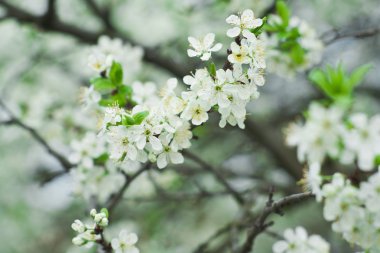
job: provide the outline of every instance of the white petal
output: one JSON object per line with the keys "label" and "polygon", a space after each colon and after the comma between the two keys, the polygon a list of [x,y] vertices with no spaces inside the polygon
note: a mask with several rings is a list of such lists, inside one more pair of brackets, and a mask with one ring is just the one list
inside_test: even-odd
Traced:
{"label": "white petal", "polygon": [[162,153],[158,156],[157,160],[157,164],[158,168],[162,169],[163,168],[167,166],[167,162],[166,153]]}
{"label": "white petal", "polygon": [[240,18],[238,16],[234,15],[229,15],[231,16],[227,17],[226,22],[229,24],[238,25],[239,27],[240,23]]}
{"label": "white petal", "polygon": [[188,56],[191,57],[195,57],[199,55],[199,52],[197,52],[191,49],[188,49],[187,52]]}
{"label": "white petal", "polygon": [[160,140],[156,137],[154,136],[150,136],[149,139],[150,144],[151,144],[153,149],[157,151],[160,151],[162,149],[162,145]]}
{"label": "white petal", "polygon": [[202,61],[208,61],[210,59],[211,55],[211,53],[204,53],[201,58]]}
{"label": "white petal", "polygon": [[204,37],[203,41],[205,49],[206,48],[210,48],[211,46],[214,42],[215,38],[215,34],[213,33],[209,33]]}
{"label": "white petal", "polygon": [[177,152],[170,152],[169,155],[172,163],[175,164],[180,164],[184,162],[184,158],[181,153]]}
{"label": "white petal", "polygon": [[227,34],[227,36],[232,38],[235,37],[236,37],[240,34],[241,30],[239,27],[235,27],[230,29],[229,29],[226,34]]}
{"label": "white petal", "polygon": [[222,47],[222,44],[221,43],[217,43],[217,44],[213,46],[210,50],[210,51],[215,52],[219,51]]}

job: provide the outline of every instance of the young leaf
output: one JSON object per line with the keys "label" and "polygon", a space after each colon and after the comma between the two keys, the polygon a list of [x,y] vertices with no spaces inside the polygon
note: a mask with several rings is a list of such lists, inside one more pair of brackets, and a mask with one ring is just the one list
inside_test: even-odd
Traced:
{"label": "young leaf", "polygon": [[366,64],[354,70],[349,78],[349,83],[350,87],[354,88],[355,87],[360,84],[360,83],[364,78],[364,77],[372,67],[372,65],[368,64]]}
{"label": "young leaf", "polygon": [[136,125],[134,124],[136,124],[134,119],[131,117],[126,115],[124,116],[123,116],[122,120],[122,124],[126,126]]}
{"label": "young leaf", "polygon": [[99,211],[105,214],[107,218],[109,217],[109,213],[107,208],[103,208]]}
{"label": "young leaf", "polygon": [[216,67],[213,61],[209,66],[209,68],[208,66],[209,72],[212,77],[215,77],[216,75]]}
{"label": "young leaf", "polygon": [[138,125],[142,123],[145,118],[149,115],[149,112],[147,111],[144,111],[137,113],[133,115],[133,119],[135,123],[136,124]]}
{"label": "young leaf", "polygon": [[287,26],[289,22],[290,16],[290,12],[285,2],[281,0],[276,2],[276,9],[278,14],[281,18],[284,24],[285,25]]}
{"label": "young leaf", "polygon": [[114,61],[111,67],[109,75],[111,81],[116,85],[121,85],[123,80],[123,72],[121,64],[118,63]]}
{"label": "young leaf", "polygon": [[110,92],[115,89],[115,85],[108,79],[101,77],[90,80],[92,81],[89,82],[94,85],[95,90],[102,93],[106,93]]}

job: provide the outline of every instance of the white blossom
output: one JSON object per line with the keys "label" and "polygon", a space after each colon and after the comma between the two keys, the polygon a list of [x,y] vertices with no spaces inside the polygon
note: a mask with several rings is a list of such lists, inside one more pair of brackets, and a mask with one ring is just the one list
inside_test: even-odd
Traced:
{"label": "white blossom", "polygon": [[194,49],[188,49],[187,52],[189,57],[200,57],[201,61],[206,61],[210,59],[212,52],[216,52],[220,50],[222,48],[222,44],[220,43],[213,45],[215,40],[215,34],[209,32],[206,36],[201,39],[197,39],[193,37],[189,37],[188,40],[190,44],[190,46]]}
{"label": "white blossom", "polygon": [[286,229],[284,233],[284,240],[276,242],[273,246],[273,252],[276,253],[330,253],[330,247],[328,243],[324,239],[318,235],[314,235],[308,236],[306,230],[302,227],[298,227],[293,230],[291,229]]}
{"label": "white blossom", "polygon": [[138,239],[137,235],[134,233],[130,233],[126,230],[122,230],[120,233],[118,238],[116,238],[112,239],[111,244],[112,248],[115,252],[116,253],[139,253],[139,249],[134,245],[137,243]]}
{"label": "white blossom", "polygon": [[231,25],[236,26],[235,27],[228,30],[227,32],[227,36],[232,37],[236,37],[240,35],[242,33],[244,37],[251,36],[250,28],[251,29],[253,29],[259,27],[263,24],[263,20],[259,18],[255,18],[254,13],[252,10],[248,9],[243,11],[243,12],[240,16],[234,15],[229,16],[226,20],[227,23]]}

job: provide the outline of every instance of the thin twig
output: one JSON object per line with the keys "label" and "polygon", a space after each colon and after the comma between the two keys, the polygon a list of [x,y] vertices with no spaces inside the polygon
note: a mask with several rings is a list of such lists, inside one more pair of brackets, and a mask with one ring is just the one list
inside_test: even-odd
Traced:
{"label": "thin twig", "polygon": [[107,201],[107,205],[106,205],[109,212],[110,213],[114,210],[121,200],[122,199],[125,192],[134,180],[138,178],[143,173],[151,168],[151,163],[146,163],[143,167],[138,170],[138,171],[131,175],[124,173],[125,179],[125,181],[123,185],[115,195],[111,196],[109,200]]}
{"label": "thin twig", "polygon": [[24,123],[10,111],[10,110],[4,103],[0,98],[0,107],[2,107],[8,115],[10,119],[3,123],[9,124],[16,125],[25,130],[38,142],[46,149],[49,154],[50,154],[59,161],[65,171],[68,172],[74,165],[70,163],[67,159],[51,147],[43,137],[33,128],[29,126]]}
{"label": "thin twig", "polygon": [[276,213],[282,215],[282,209],[287,206],[292,205],[299,202],[308,199],[313,195],[309,192],[301,193],[291,195],[277,201],[273,202],[272,198],[273,196],[271,192],[269,199],[266,206],[255,221],[253,226],[248,232],[246,240],[241,249],[240,253],[249,253],[253,248],[254,242],[257,236],[261,233],[265,231],[268,227],[273,225],[273,222],[266,222],[266,220],[271,214]]}
{"label": "thin twig", "polygon": [[204,169],[210,172],[225,188],[237,202],[240,205],[244,205],[245,201],[243,197],[230,186],[230,185],[217,169],[213,167],[213,166],[194,154],[190,152],[185,150],[186,151],[183,151],[184,156],[192,160],[200,165]]}

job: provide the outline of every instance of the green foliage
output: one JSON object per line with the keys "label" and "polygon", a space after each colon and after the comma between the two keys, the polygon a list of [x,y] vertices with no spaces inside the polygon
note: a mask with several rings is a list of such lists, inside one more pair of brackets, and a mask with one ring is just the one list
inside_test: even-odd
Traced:
{"label": "green foliage", "polygon": [[125,115],[122,118],[122,125],[127,126],[137,125],[141,124],[144,120],[149,114],[149,112],[147,111],[141,111],[143,112],[139,112],[131,116]]}
{"label": "green foliage", "polygon": [[281,0],[276,2],[276,10],[279,16],[281,17],[283,25],[286,26],[288,26],[291,14],[291,13],[288,7],[285,2]]}
{"label": "green foliage", "polygon": [[325,70],[317,69],[313,70],[309,75],[309,79],[324,92],[324,94],[334,101],[342,103],[350,103],[352,99],[354,88],[360,84],[371,67],[371,65],[367,64],[359,67],[350,74],[347,73],[341,63],[335,68],[329,65],[327,65]]}
{"label": "green foliage", "polygon": [[99,103],[99,105],[104,106],[110,106],[117,105],[121,107],[137,105],[132,99],[133,91],[132,87],[123,84],[123,70],[121,64],[114,61],[109,72],[109,77],[104,76],[95,78],[89,82],[94,86],[95,90],[102,94],[102,98]]}
{"label": "green foliage", "polygon": [[145,118],[149,115],[149,112],[147,111],[144,111],[137,113],[133,115],[133,119],[135,123],[136,124],[138,125],[142,123]]}
{"label": "green foliage", "polygon": [[102,77],[98,77],[91,80],[90,82],[94,87],[97,91],[103,94],[104,93],[108,93],[115,89],[116,87],[112,81],[106,78]]}
{"label": "green foliage", "polygon": [[121,64],[118,63],[114,61],[111,67],[109,75],[111,81],[116,85],[120,85],[122,84],[123,76],[123,72]]}
{"label": "green foliage", "polygon": [[273,34],[278,37],[280,43],[277,49],[288,55],[292,60],[293,64],[297,66],[304,64],[305,58],[306,50],[300,45],[299,40],[301,36],[298,27],[289,27],[289,23],[291,16],[291,12],[288,6],[284,1],[281,0],[276,2],[276,11],[281,20],[272,21],[268,23],[263,26],[263,30],[269,33]]}
{"label": "green foliage", "polygon": [[267,17],[263,17],[265,18],[262,18],[263,22],[262,25],[253,29],[251,29],[251,32],[257,36],[258,36],[264,31],[265,25],[267,21]]}
{"label": "green foliage", "polygon": [[214,77],[216,76],[216,67],[214,62],[212,62],[211,64],[210,62],[208,69],[211,76]]}
{"label": "green foliage", "polygon": [[107,208],[103,208],[99,211],[105,214],[107,218],[109,217],[109,213]]}

